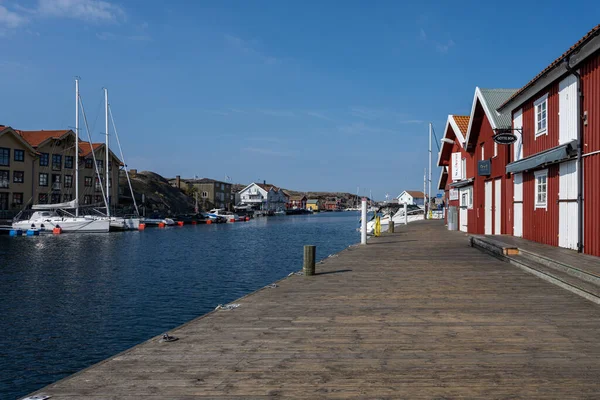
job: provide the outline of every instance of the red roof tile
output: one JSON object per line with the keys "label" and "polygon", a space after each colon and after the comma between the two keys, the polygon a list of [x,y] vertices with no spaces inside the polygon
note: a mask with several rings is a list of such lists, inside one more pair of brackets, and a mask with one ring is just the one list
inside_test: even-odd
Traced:
{"label": "red roof tile", "polygon": [[406,193],[407,193],[414,198],[425,198],[425,196],[423,192],[419,191],[415,191],[407,190]]}
{"label": "red roof tile", "polygon": [[558,65],[567,57],[574,53],[589,40],[595,36],[600,33],[600,24],[593,28],[577,42],[558,58],[554,61],[537,75],[529,82],[515,93],[498,108],[500,109],[527,89],[532,86],[549,71]]}
{"label": "red roof tile", "polygon": [[33,147],[37,147],[42,143],[49,139],[58,139],[62,137],[71,130],[49,130],[31,131],[15,130],[19,135]]}
{"label": "red roof tile", "polygon": [[79,143],[80,155],[81,157],[85,157],[91,154],[93,148],[94,151],[103,146],[104,146],[104,143],[93,143],[91,146],[89,142],[81,142]]}
{"label": "red roof tile", "polygon": [[454,115],[453,117],[458,127],[463,135],[464,136],[466,135],[468,128],[470,117],[471,116],[460,116]]}

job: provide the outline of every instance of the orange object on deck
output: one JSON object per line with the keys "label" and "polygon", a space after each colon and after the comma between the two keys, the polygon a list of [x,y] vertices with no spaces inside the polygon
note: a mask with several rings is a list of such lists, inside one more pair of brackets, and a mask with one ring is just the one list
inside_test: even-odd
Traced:
{"label": "orange object on deck", "polygon": [[250,217],[245,217],[245,221],[250,221]]}
{"label": "orange object on deck", "polygon": [[144,223],[140,223],[138,227],[138,230],[144,230],[146,226],[146,224]]}
{"label": "orange object on deck", "polygon": [[231,218],[229,222],[236,222],[236,220],[232,218],[232,220]]}
{"label": "orange object on deck", "polygon": [[212,224],[212,220],[208,219],[206,222],[206,224]]}
{"label": "orange object on deck", "polygon": [[58,227],[54,227],[53,230],[53,234],[61,234],[62,232],[62,228]]}
{"label": "orange object on deck", "polygon": [[165,228],[166,224],[162,222],[160,222],[159,224],[158,222],[158,227],[161,228]]}
{"label": "orange object on deck", "polygon": [[184,221],[177,221],[177,225],[179,226],[183,226],[184,225]]}

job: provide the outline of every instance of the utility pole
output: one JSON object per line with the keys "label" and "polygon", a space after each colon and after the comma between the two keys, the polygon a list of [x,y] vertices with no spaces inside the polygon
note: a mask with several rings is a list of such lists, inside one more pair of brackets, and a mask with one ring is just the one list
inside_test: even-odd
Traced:
{"label": "utility pole", "polygon": [[425,216],[425,219],[427,219],[427,197],[426,190],[427,172],[427,168],[425,168],[424,171],[424,188],[423,192],[424,196]]}

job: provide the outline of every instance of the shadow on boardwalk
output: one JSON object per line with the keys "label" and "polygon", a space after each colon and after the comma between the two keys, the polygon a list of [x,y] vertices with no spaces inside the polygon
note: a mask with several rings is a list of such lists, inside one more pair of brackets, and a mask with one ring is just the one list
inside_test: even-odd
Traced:
{"label": "shadow on boardwalk", "polygon": [[279,288],[262,290],[239,300],[240,307],[234,310],[213,312],[170,332],[180,340],[170,343],[159,343],[156,338],[40,391],[52,395],[52,399],[99,398],[131,399],[196,398],[263,398],[275,396],[311,399],[324,398],[579,398],[600,398],[600,309],[596,305],[470,247],[465,236],[457,232],[447,232],[439,221],[414,223],[401,228],[394,234],[372,239],[371,245],[352,247],[318,265],[319,274],[313,277],[292,276],[279,282]]}

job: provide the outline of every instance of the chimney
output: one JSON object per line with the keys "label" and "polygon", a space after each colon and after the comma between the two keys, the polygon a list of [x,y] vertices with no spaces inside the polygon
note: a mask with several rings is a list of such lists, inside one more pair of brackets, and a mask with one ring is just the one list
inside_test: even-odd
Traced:
{"label": "chimney", "polygon": [[263,184],[266,185],[266,180],[263,180]]}
{"label": "chimney", "polygon": [[181,178],[180,180],[180,175],[177,175],[176,178],[176,187],[180,189],[180,184]]}

